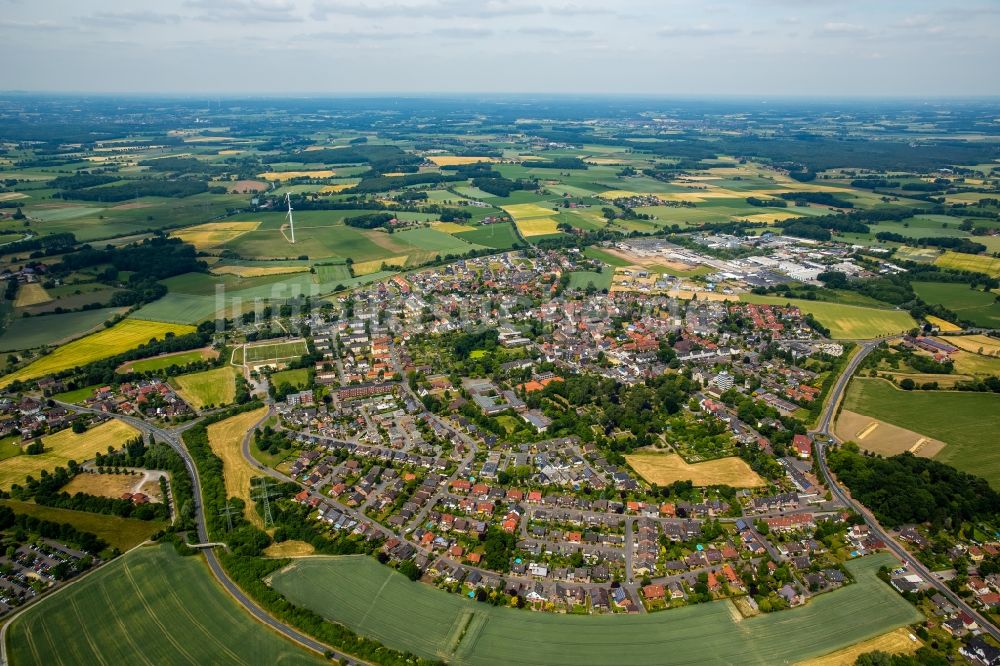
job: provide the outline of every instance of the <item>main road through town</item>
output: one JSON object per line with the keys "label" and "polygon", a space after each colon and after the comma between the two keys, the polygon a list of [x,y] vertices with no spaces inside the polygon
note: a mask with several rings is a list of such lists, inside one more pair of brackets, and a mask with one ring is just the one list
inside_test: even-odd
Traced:
{"label": "main road through town", "polygon": [[996,639],[1000,641],[1000,630],[967,603],[899,543],[877,520],[871,511],[851,498],[846,488],[831,474],[826,457],[826,447],[828,443],[841,441],[831,429],[832,424],[849,381],[864,359],[869,354],[880,344],[882,340],[865,341],[857,353],[853,356],[838,379],[833,388],[818,423],[818,427],[812,434],[817,435],[815,447],[817,462],[833,496],[846,505],[851,507],[863,517],[871,532],[886,544],[887,548],[906,563],[909,568],[935,588],[957,608],[974,618],[980,627]]}

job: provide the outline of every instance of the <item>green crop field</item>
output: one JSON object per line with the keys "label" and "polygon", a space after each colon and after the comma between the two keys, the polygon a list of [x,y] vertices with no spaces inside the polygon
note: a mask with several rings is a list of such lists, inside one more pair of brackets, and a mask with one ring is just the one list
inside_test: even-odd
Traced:
{"label": "green crop field", "polygon": [[843,404],[844,409],[860,413],[944,442],[946,446],[936,455],[935,459],[986,479],[996,488],[1000,488],[1000,451],[984,433],[1000,433],[1000,394],[940,391],[902,391],[883,379],[856,378],[851,383]]}
{"label": "green crop field", "polygon": [[83,335],[100,327],[103,322],[112,318],[125,310],[118,308],[110,308],[33,317],[14,319],[0,338],[0,351],[18,351],[57,343]]}
{"label": "green crop field", "polygon": [[907,311],[883,309],[819,301],[812,301],[800,299],[789,299],[778,296],[763,296],[746,293],[741,295],[741,301],[777,305],[790,305],[798,307],[802,312],[811,314],[822,324],[831,330],[831,337],[838,339],[868,339],[902,333],[916,326],[916,323]]}
{"label": "green crop field", "polygon": [[474,245],[458,235],[453,235],[430,228],[420,228],[400,231],[393,234],[394,240],[401,240],[420,249],[448,254],[463,254],[474,249],[480,249],[479,245]]}
{"label": "green crop field", "polygon": [[730,602],[717,602],[650,614],[624,617],[609,615],[562,615],[493,607],[414,582],[366,557],[307,558],[274,575],[271,584],[291,601],[398,649],[409,650],[422,657],[445,660],[450,663],[479,665],[536,664],[548,666],[621,663],[664,663],[666,653],[671,663],[762,664],[789,663],[824,654],[922,619],[919,612],[875,576],[878,568],[896,561],[884,553],[851,562],[847,565],[859,582],[840,590],[819,596],[802,608],[755,617],[736,623]]}
{"label": "green crop field", "polygon": [[269,344],[261,344],[249,345],[245,347],[245,362],[252,363],[276,360],[286,360],[302,356],[308,352],[305,341],[301,340],[286,342],[277,342]]}
{"label": "green crop field", "polygon": [[963,319],[968,320],[979,326],[990,328],[1000,328],[1000,304],[996,301],[998,295],[980,290],[972,290],[967,284],[956,283],[915,282],[911,286],[921,299],[930,304],[940,304],[954,312]]}
{"label": "green crop field", "polygon": [[328,662],[262,627],[218,586],[199,557],[180,558],[169,545],[137,549],[42,602],[17,617],[9,627],[7,649],[12,666],[36,664],[320,664]]}
{"label": "green crop field", "polygon": [[511,223],[499,223],[497,224],[484,225],[469,231],[454,233],[455,236],[474,244],[499,249],[508,249],[519,243],[519,241]]}
{"label": "green crop field", "polygon": [[151,535],[167,527],[167,522],[156,520],[150,521],[51,507],[13,500],[0,500],[0,505],[7,506],[17,513],[62,524],[69,524],[80,530],[94,534],[121,551],[126,551],[148,539]]}

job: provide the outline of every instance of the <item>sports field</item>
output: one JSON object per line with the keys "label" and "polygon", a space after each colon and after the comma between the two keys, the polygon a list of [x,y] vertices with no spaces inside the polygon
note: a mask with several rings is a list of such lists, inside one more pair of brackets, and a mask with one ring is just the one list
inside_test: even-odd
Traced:
{"label": "sports field", "polygon": [[883,309],[819,301],[812,301],[801,299],[792,299],[776,296],[763,296],[744,292],[740,297],[745,302],[779,305],[790,305],[798,307],[803,313],[811,314],[822,324],[830,329],[831,337],[835,339],[868,339],[902,333],[916,326],[916,322],[907,312],[900,310]]}
{"label": "sports field", "polygon": [[863,414],[944,442],[945,446],[935,459],[988,480],[993,487],[1000,488],[1000,451],[986,434],[1000,432],[1000,394],[945,391],[902,391],[885,380],[870,378],[854,378],[844,399],[843,409]]}
{"label": "sports field", "polygon": [[931,282],[913,282],[912,286],[917,295],[926,303],[943,305],[958,315],[961,319],[970,321],[977,326],[989,328],[1000,328],[1000,306],[994,293],[971,289],[968,284]]}
{"label": "sports field", "polygon": [[983,255],[973,255],[951,251],[946,251],[935,260],[934,264],[941,267],[972,271],[983,273],[995,277],[1000,277],[1000,259],[995,258]]}
{"label": "sports field", "polygon": [[147,521],[138,519],[44,506],[29,502],[22,502],[14,500],[0,500],[0,505],[8,506],[17,513],[27,515],[61,524],[69,524],[82,531],[93,533],[111,546],[124,552],[143,542],[156,532],[164,529],[167,525],[166,521],[154,520]]}
{"label": "sports field", "polygon": [[221,367],[199,372],[181,375],[171,378],[170,382],[182,399],[194,409],[200,410],[208,406],[220,406],[232,403],[235,398],[236,391],[235,386],[236,378],[239,373],[236,368],[227,365]]}
{"label": "sports field", "polygon": [[207,432],[211,449],[223,462],[223,473],[227,497],[238,497],[246,502],[245,517],[259,527],[263,527],[262,521],[255,510],[251,495],[250,482],[256,471],[242,455],[242,442],[244,437],[254,425],[264,418],[268,410],[266,406],[249,412],[245,412],[208,426]]}
{"label": "sports field", "polygon": [[139,434],[137,430],[115,418],[90,429],[78,435],[68,428],[42,438],[44,450],[42,454],[34,455],[23,454],[0,461],[0,487],[8,491],[13,483],[23,483],[26,476],[31,475],[37,478],[42,470],[50,471],[59,466],[65,467],[70,459],[81,463],[93,457],[96,452],[106,452],[108,446],[118,447]]}
{"label": "sports field", "polygon": [[0,378],[0,387],[6,386],[18,379],[23,381],[83,365],[127,351],[147,342],[154,338],[161,339],[168,333],[180,335],[196,331],[193,326],[131,319],[125,319],[109,329],[105,329],[69,343],[38,359],[20,370]]}
{"label": "sports field", "polygon": [[286,341],[264,344],[245,345],[244,350],[244,358],[246,363],[257,363],[278,360],[286,360],[299,357],[308,352],[305,341],[301,340]]}
{"label": "sports field", "polygon": [[643,453],[625,456],[627,463],[648,482],[664,486],[679,480],[690,480],[695,486],[726,485],[739,488],[751,488],[766,485],[765,481],[751,469],[747,463],[738,457],[728,457],[699,463],[689,464],[677,453]]}
{"label": "sports field", "polygon": [[147,666],[175,664],[320,664],[328,662],[269,631],[250,616],[218,586],[199,557],[180,557],[170,545],[142,548],[112,562],[72,586],[45,599],[15,619],[8,630],[7,648],[11,666],[78,664],[143,664]]}
{"label": "sports field", "polygon": [[292,601],[397,649],[409,650],[420,656],[456,664],[484,665],[533,664],[548,666],[625,663],[779,664],[820,656],[922,619],[918,611],[875,576],[879,567],[897,561],[885,553],[847,563],[858,582],[810,601],[805,607],[736,621],[730,601],[703,604],[657,613],[631,616],[599,615],[561,615],[492,607],[415,582],[367,557],[303,558],[273,576],[272,585]]}

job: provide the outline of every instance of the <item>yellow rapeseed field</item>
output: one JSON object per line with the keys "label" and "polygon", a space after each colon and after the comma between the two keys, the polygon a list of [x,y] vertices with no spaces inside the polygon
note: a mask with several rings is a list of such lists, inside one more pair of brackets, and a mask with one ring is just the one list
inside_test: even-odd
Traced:
{"label": "yellow rapeseed field", "polygon": [[154,338],[162,340],[167,333],[181,335],[194,332],[195,326],[140,320],[126,319],[111,327],[73,341],[36,360],[24,368],[0,378],[0,388],[4,387],[16,380],[26,380],[33,379],[113,356],[148,342]]}

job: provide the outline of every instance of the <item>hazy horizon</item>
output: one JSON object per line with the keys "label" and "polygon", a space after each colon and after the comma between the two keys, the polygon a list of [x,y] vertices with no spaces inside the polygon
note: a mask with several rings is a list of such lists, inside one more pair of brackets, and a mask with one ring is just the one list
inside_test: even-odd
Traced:
{"label": "hazy horizon", "polygon": [[548,94],[672,97],[829,98],[982,98],[1000,95],[1000,81],[990,66],[1000,58],[1000,4],[987,0],[964,0],[947,5],[931,0],[868,2],[837,0],[806,4],[792,0],[719,0],[695,6],[676,0],[639,0],[617,8],[596,0],[377,0],[166,0],[149,9],[121,0],[96,0],[83,7],[68,0],[0,0],[0,32],[13,64],[0,72],[0,91],[130,94],[321,96]]}

